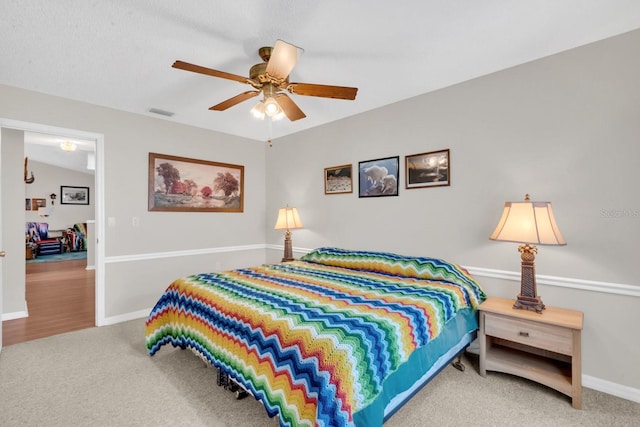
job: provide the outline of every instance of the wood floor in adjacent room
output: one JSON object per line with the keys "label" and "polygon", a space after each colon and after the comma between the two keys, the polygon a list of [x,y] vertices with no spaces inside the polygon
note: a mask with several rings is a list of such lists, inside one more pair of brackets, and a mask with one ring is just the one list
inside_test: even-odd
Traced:
{"label": "wood floor in adjacent room", "polygon": [[2,345],[6,346],[62,333],[83,329],[95,326],[95,270],[86,270],[86,259],[57,262],[26,264],[26,298],[29,316],[25,318],[15,319],[2,322]]}

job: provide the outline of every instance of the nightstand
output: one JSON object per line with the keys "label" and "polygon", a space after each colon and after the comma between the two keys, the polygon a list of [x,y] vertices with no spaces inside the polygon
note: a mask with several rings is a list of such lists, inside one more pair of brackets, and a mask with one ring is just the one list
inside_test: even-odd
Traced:
{"label": "nightstand", "polygon": [[543,384],[571,397],[573,407],[580,410],[582,406],[581,363],[581,332],[583,325],[583,312],[546,306],[542,313],[527,310],[513,309],[514,300],[491,297],[480,305],[480,331],[479,335],[480,347],[480,375],[484,377],[487,371],[497,371],[519,376]]}

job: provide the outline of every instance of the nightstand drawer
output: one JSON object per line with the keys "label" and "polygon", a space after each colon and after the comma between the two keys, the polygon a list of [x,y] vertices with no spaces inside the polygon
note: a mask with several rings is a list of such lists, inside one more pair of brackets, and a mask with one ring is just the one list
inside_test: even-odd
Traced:
{"label": "nightstand drawer", "polygon": [[562,354],[569,355],[573,355],[572,340],[572,330],[568,328],[532,321],[510,318],[485,312],[485,334],[491,336],[526,345],[551,351]]}

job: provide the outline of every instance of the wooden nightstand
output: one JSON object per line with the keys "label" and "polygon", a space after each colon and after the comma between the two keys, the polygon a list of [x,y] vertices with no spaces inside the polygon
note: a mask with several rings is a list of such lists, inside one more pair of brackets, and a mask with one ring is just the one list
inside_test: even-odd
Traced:
{"label": "wooden nightstand", "polygon": [[583,325],[583,312],[546,306],[542,313],[512,308],[514,301],[500,298],[488,298],[480,307],[480,356],[479,363],[481,376],[486,376],[486,371],[497,371],[520,376],[548,386],[572,398],[572,406],[577,409],[582,408],[581,361],[581,332]]}

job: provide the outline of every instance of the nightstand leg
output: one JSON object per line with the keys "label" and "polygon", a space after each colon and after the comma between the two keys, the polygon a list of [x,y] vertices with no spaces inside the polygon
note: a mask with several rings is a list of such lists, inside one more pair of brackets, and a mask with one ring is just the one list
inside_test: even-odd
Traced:
{"label": "nightstand leg", "polygon": [[582,409],[582,390],[581,375],[582,371],[581,364],[581,335],[580,331],[574,330],[573,333],[573,345],[572,368],[572,406],[576,409]]}
{"label": "nightstand leg", "polygon": [[480,343],[479,364],[479,372],[482,377],[486,377],[486,355],[487,347],[485,329],[485,313],[481,311],[479,315],[480,325],[480,330],[478,335]]}

